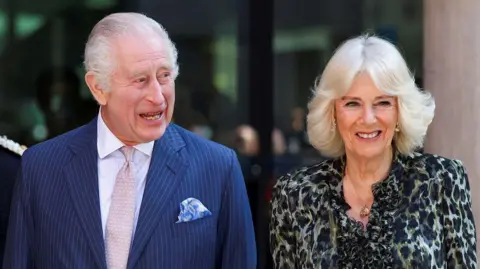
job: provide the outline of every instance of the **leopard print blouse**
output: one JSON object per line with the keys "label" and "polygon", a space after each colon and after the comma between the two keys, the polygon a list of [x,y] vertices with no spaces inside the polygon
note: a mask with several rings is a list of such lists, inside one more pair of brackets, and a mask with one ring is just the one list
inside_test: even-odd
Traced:
{"label": "leopard print blouse", "polygon": [[362,224],[350,218],[346,213],[350,208],[344,199],[342,184],[345,157],[332,160],[327,160],[315,165],[301,168],[278,179],[274,189],[271,205],[270,239],[271,243],[271,251],[276,269],[375,268],[477,268],[476,241],[476,231],[471,206],[471,196],[467,174],[461,162],[433,155],[416,153],[412,156],[395,155],[390,173],[388,177],[372,186],[374,199],[368,223],[365,230]]}

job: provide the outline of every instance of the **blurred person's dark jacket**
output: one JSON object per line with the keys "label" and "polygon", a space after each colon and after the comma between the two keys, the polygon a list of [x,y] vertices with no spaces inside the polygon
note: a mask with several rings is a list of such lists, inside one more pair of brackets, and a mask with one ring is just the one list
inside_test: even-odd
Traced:
{"label": "blurred person's dark jacket", "polygon": [[9,214],[13,188],[16,176],[20,166],[21,157],[20,154],[14,152],[4,147],[0,144],[0,264],[2,264],[8,223]]}

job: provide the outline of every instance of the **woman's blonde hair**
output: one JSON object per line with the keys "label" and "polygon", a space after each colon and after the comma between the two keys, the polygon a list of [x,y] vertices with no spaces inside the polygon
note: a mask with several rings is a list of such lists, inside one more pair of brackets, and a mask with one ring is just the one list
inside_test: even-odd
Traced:
{"label": "woman's blonde hair", "polygon": [[334,123],[334,101],[347,93],[355,77],[360,73],[365,72],[369,74],[378,88],[383,92],[389,95],[396,96],[398,100],[399,124],[400,131],[396,133],[394,140],[396,149],[402,154],[409,155],[416,149],[422,146],[429,125],[432,121],[434,116],[435,104],[434,100],[430,93],[421,90],[416,86],[414,78],[401,54],[394,45],[378,37],[366,35],[346,40],[337,50],[326,66],[321,78],[317,80],[314,90],[314,95],[308,106],[309,110],[307,118],[307,130],[310,143],[326,157],[339,157],[345,153],[344,143]]}

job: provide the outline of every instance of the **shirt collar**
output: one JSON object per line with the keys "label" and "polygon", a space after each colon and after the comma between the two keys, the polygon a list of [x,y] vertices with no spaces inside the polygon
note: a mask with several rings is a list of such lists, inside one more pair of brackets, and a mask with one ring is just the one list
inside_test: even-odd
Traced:
{"label": "shirt collar", "polygon": [[[105,123],[102,116],[100,111],[98,115],[97,126],[97,149],[99,157],[102,159],[119,149],[125,145],[113,134]],[[152,156],[153,149],[154,145],[154,141],[149,142],[135,145],[134,148],[139,151],[150,157]]]}

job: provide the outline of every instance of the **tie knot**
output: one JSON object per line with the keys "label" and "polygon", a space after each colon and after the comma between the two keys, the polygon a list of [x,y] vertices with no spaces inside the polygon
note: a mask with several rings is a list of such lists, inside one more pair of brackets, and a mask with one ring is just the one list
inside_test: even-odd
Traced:
{"label": "tie knot", "polygon": [[127,162],[131,162],[132,160],[132,154],[133,156],[134,149],[133,147],[129,147],[125,146],[120,149],[121,153],[122,152],[125,157]]}

